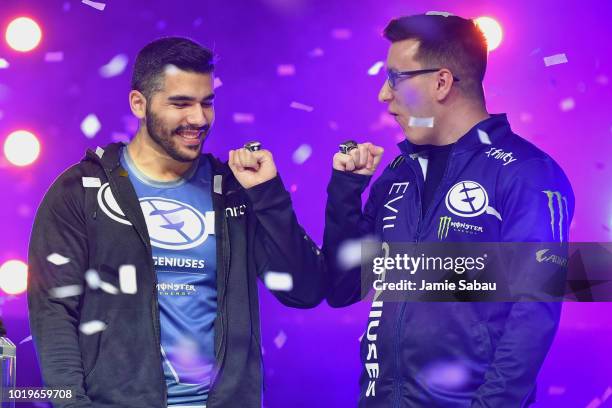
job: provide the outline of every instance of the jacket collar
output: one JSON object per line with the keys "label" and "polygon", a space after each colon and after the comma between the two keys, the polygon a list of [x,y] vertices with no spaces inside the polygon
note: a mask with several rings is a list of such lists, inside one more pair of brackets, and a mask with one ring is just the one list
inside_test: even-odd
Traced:
{"label": "jacket collar", "polygon": [[[491,114],[490,117],[478,123],[457,141],[454,148],[456,154],[464,151],[468,151],[482,146],[483,145],[494,144],[507,134],[511,129],[505,113],[500,114]],[[397,144],[402,153],[407,156],[416,153],[415,145],[406,139]]]}

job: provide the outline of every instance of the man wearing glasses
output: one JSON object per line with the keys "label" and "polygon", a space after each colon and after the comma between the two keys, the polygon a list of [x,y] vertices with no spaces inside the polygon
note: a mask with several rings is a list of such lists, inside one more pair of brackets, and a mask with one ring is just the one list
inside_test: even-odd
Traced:
{"label": "man wearing glasses", "polygon": [[[399,143],[401,153],[384,171],[372,186],[366,205],[362,211],[361,196],[381,160],[383,149],[371,143],[344,142],[333,160],[333,173],[329,186],[323,249],[330,269],[330,289],[327,301],[333,307],[347,306],[364,298],[359,267],[350,269],[337,260],[345,242],[373,235],[385,242],[566,242],[574,206],[572,189],[561,168],[545,153],[512,132],[505,115],[488,114],[482,85],[487,63],[487,45],[483,34],[471,20],[440,13],[394,18],[385,29],[384,35],[391,43],[387,58],[388,76],[378,96],[400,125],[407,139]],[[560,304],[531,302],[499,303],[416,303],[381,301],[376,292],[366,330],[361,341],[361,354],[364,367],[360,382],[360,407],[524,407],[534,401],[537,374],[554,337],[560,314]],[[533,273],[540,258],[530,255],[512,260],[523,263],[516,273]]]}

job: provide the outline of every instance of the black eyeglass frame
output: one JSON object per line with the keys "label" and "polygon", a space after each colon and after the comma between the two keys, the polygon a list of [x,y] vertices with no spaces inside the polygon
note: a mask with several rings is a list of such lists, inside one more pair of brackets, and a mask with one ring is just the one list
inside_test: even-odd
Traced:
{"label": "black eyeglass frame", "polygon": [[[387,70],[387,80],[391,89],[395,90],[398,84],[401,80],[410,78],[419,75],[429,73],[438,72],[443,68],[431,68],[429,69],[424,69],[408,71],[403,71]],[[453,75],[453,79],[458,82],[460,79]]]}

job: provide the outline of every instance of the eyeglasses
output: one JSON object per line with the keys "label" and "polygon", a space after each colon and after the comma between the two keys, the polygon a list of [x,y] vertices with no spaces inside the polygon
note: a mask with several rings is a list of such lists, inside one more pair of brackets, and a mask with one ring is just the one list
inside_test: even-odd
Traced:
{"label": "eyeglasses", "polygon": [[[409,71],[403,71],[387,70],[387,79],[389,83],[390,88],[394,90],[396,89],[397,85],[401,80],[413,77],[419,75],[429,73],[438,72],[443,68],[433,68],[431,69],[425,69]],[[459,81],[459,77],[453,76],[454,81]]]}

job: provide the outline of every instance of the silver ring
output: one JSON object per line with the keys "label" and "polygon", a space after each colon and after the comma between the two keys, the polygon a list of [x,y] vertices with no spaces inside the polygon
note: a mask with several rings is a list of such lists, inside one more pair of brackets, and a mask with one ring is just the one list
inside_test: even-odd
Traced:
{"label": "silver ring", "polygon": [[244,144],[244,148],[252,152],[258,151],[261,150],[261,143],[256,141],[252,141]]}

